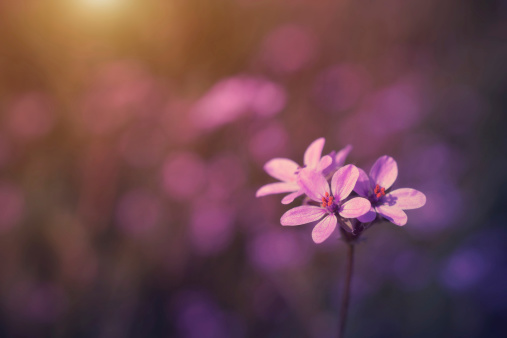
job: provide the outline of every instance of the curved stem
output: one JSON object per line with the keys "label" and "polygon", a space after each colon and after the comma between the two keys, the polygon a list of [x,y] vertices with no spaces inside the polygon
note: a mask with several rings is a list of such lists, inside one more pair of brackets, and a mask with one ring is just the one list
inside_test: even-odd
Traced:
{"label": "curved stem", "polygon": [[348,312],[350,295],[350,287],[352,276],[353,271],[354,249],[354,243],[347,243],[348,247],[348,255],[347,266],[343,296],[341,307],[341,312],[340,317],[338,337],[343,338],[345,330]]}

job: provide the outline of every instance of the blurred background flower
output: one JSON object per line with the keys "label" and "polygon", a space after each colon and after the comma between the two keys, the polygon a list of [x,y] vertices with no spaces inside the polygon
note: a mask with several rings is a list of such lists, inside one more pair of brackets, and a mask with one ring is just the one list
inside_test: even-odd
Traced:
{"label": "blurred background flower", "polygon": [[394,156],[401,171],[394,188],[412,187],[427,194],[427,206],[409,212],[409,222],[403,229],[387,223],[370,228],[358,249],[348,332],[351,337],[503,337],[506,331],[507,292],[506,205],[507,198],[506,115],[507,3],[503,1],[442,1],[260,0],[86,0],[0,1],[0,337],[334,337],[344,271],[344,245],[334,237],[318,246],[311,242],[311,225],[281,229],[279,218],[290,206],[280,205],[280,196],[254,197],[257,188],[273,181],[261,168],[272,157],[287,157],[301,164],[307,144],[321,136],[327,138],[324,153],[354,145],[347,161],[367,170],[380,155]]}

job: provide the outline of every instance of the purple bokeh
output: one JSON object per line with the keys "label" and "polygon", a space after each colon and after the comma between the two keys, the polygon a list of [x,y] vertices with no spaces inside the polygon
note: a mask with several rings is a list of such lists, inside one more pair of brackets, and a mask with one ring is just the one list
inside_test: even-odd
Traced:
{"label": "purple bokeh", "polygon": [[0,272],[0,336],[17,337],[61,336],[78,337],[333,337],[337,333],[347,247],[337,230],[319,247],[310,240],[314,223],[291,228],[280,226],[280,216],[303,201],[301,196],[289,205],[281,205],[281,194],[255,199],[256,189],[273,181],[262,167],[272,158],[289,158],[301,164],[306,146],[319,137],[326,138],[323,154],[350,144],[353,148],[346,161],[368,171],[379,156],[393,156],[400,170],[393,189],[411,187],[426,194],[425,207],[407,211],[408,223],[400,228],[388,222],[372,225],[357,243],[347,337],[501,337],[505,329],[507,264],[505,248],[506,161],[505,47],[507,7],[496,2],[451,1],[444,5],[435,0],[374,2],[310,0],[152,1],[111,1],[108,6],[87,6],[84,2],[0,1]]}

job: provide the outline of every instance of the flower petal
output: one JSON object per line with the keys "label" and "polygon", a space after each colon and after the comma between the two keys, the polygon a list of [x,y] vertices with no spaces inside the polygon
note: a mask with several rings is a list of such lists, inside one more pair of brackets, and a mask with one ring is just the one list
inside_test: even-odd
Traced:
{"label": "flower petal", "polygon": [[363,215],[357,217],[358,220],[363,223],[368,223],[373,221],[376,217],[377,213],[374,207],[372,206],[371,206],[369,211]]}
{"label": "flower petal", "polygon": [[317,171],[322,172],[332,164],[333,160],[331,156],[327,155],[326,155],[321,158],[317,167]]}
{"label": "flower petal", "polygon": [[314,171],[316,170],[305,168],[300,171],[298,178],[298,183],[301,188],[308,197],[315,201],[320,203],[322,198],[325,194],[330,192],[328,183],[324,176],[319,172]]}
{"label": "flower petal", "polygon": [[386,190],[390,188],[396,179],[398,174],[398,169],[396,161],[392,157],[388,156],[382,156],[376,161],[370,171],[370,176],[372,188],[374,188],[377,183],[380,187],[384,187]]}
{"label": "flower petal", "polygon": [[359,175],[358,169],[353,165],[349,164],[337,170],[337,172],[333,175],[331,183],[332,191],[336,201],[340,201],[348,197],[354,188]]}
{"label": "flower petal", "polygon": [[304,224],[318,220],[324,216],[327,213],[325,209],[315,206],[300,206],[291,209],[284,213],[281,218],[281,224],[285,226],[292,225],[297,225]]}
{"label": "flower petal", "polygon": [[369,178],[365,172],[360,168],[358,168],[359,174],[358,179],[354,188],[354,191],[361,196],[366,197],[368,197],[370,188],[370,182]]}
{"label": "flower petal", "polygon": [[304,191],[300,189],[300,190],[297,191],[287,195],[282,199],[281,203],[284,204],[289,204],[293,202],[295,198],[296,198],[304,194]]}
{"label": "flower petal", "polygon": [[273,183],[265,185],[258,189],[256,193],[256,197],[266,196],[266,195],[282,193],[297,191],[301,188],[295,183],[291,183],[279,182],[277,183]]}
{"label": "flower petal", "polygon": [[306,150],[304,156],[304,163],[307,167],[315,169],[318,165],[320,160],[323,148],[325,143],[325,139],[323,138],[319,138],[311,143],[309,147]]}
{"label": "flower petal", "polygon": [[328,155],[331,156],[333,160],[332,164],[326,168],[323,172],[324,176],[328,177],[328,175],[330,175],[334,173],[339,167],[343,166],[344,163],[346,158],[352,149],[352,145],[347,145],[347,146],[339,151],[340,152],[333,151]]}
{"label": "flower petal", "polygon": [[267,162],[264,166],[264,170],[271,176],[284,182],[295,182],[297,178],[297,174],[296,173],[300,166],[295,162],[289,159],[283,158],[276,158]]}
{"label": "flower petal", "polygon": [[312,232],[312,238],[314,242],[318,244],[321,243],[328,238],[335,229],[337,223],[337,219],[335,215],[332,214],[327,216],[318,223],[314,228]]}
{"label": "flower petal", "polygon": [[407,216],[404,211],[396,207],[394,207],[386,205],[381,205],[376,207],[377,212],[389,221],[397,225],[402,226],[406,224],[407,222]]}
{"label": "flower petal", "polygon": [[335,156],[335,163],[337,167],[343,166],[343,165],[345,162],[346,158],[352,149],[353,148],[351,145],[347,145],[347,146],[340,150]]}
{"label": "flower petal", "polygon": [[365,214],[370,211],[371,205],[370,201],[364,198],[360,197],[355,197],[348,201],[343,204],[340,209],[339,213],[342,217],[347,218],[356,218]]}
{"label": "flower petal", "polygon": [[402,188],[393,191],[385,196],[384,199],[389,206],[394,206],[403,210],[420,208],[425,205],[426,201],[426,196],[421,192],[417,190],[409,188]]}

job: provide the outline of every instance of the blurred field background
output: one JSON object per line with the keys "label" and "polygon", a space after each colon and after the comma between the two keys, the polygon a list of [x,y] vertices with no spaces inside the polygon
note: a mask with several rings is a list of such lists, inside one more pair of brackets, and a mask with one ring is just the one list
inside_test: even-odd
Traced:
{"label": "blurred field background", "polygon": [[507,162],[506,158],[507,2],[464,0],[437,1],[267,0],[0,0],[0,337],[161,337],[206,338],[235,337],[335,337],[344,271],[345,247],[336,234],[320,246],[310,240],[311,225],[282,228],[278,219],[289,206],[280,205],[281,195],[255,199],[256,188],[274,181],[261,168],[272,157],[287,157],[301,163],[305,148],[317,137],[326,137],[325,152],[353,145],[348,161],[367,170],[384,153],[397,158],[400,174],[394,187],[413,187],[427,194],[427,206],[408,212],[409,222],[403,229],[387,222],[368,230],[357,252],[348,337],[505,337],[507,325]]}

